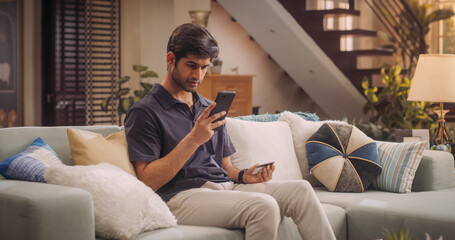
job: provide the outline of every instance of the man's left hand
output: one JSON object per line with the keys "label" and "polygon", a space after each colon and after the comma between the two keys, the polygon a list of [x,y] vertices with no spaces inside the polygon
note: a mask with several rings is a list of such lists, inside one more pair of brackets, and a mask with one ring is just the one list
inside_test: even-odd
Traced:
{"label": "man's left hand", "polygon": [[258,174],[253,174],[254,169],[260,164],[256,164],[248,169],[244,174],[243,176],[243,180],[244,182],[249,184],[256,183],[267,182],[271,180],[275,169],[275,165],[273,164],[262,168],[262,172],[256,173]]}

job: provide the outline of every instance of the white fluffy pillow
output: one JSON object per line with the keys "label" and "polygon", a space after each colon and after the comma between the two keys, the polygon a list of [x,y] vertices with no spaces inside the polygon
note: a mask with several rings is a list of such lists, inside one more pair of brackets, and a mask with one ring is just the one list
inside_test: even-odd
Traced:
{"label": "white fluffy pillow", "polygon": [[304,119],[296,114],[289,112],[284,112],[281,116],[278,121],[283,121],[288,123],[291,129],[293,142],[298,162],[300,166],[301,172],[303,179],[308,180],[312,186],[323,186],[314,176],[310,175],[307,157],[305,144],[308,139],[326,122],[331,123],[344,123],[340,121],[316,121],[318,122],[304,120]]}
{"label": "white fluffy pillow", "polygon": [[226,126],[233,144],[237,151],[231,157],[233,165],[240,169],[248,168],[257,163],[265,163],[275,161],[275,171],[273,176],[273,180],[287,180],[302,179],[297,158],[294,149],[292,138],[291,130],[289,126],[286,122],[256,122],[227,118]]}
{"label": "white fluffy pillow", "polygon": [[93,197],[95,212],[95,228],[97,236],[108,239],[125,239],[142,232],[176,225],[176,220],[163,200],[147,186],[136,178],[116,166],[106,163],[99,163],[101,164],[86,166],[69,166],[63,165],[49,168],[45,174],[45,179],[47,183],[55,184],[79,188],[83,189],[91,193]]}

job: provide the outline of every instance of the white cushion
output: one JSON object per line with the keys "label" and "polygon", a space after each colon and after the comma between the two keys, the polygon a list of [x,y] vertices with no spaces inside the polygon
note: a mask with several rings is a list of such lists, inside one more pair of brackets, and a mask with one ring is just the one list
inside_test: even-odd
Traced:
{"label": "white cushion", "polygon": [[273,180],[289,180],[302,179],[302,177],[292,141],[292,136],[290,126],[285,122],[254,122],[235,119],[231,118],[227,118],[226,127],[236,151],[231,157],[232,162],[234,166],[240,169],[245,169],[250,167],[257,163],[260,164],[275,161],[275,171],[273,176]]}
{"label": "white cushion", "polygon": [[310,137],[325,123],[344,123],[340,121],[309,121],[305,120],[301,117],[296,114],[287,111],[282,113],[282,114],[278,121],[287,122],[291,128],[293,144],[295,149],[295,151],[300,167],[302,178],[309,181],[312,186],[323,186],[314,176],[310,175],[305,144]]}
{"label": "white cushion", "polygon": [[139,180],[118,167],[107,163],[99,163],[101,164],[86,166],[70,166],[62,165],[49,167],[45,174],[45,180],[49,183],[79,188],[83,189],[91,193],[93,197],[95,212],[95,228],[97,236],[107,239],[125,239],[144,231],[149,231],[155,229],[168,227],[176,225],[176,220],[163,200],[147,186]]}

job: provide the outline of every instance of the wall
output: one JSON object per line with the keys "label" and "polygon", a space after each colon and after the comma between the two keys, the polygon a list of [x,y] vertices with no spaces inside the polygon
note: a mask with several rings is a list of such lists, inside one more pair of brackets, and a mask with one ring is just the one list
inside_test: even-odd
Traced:
{"label": "wall", "polygon": [[[249,35],[238,23],[231,21],[231,17],[218,3],[208,0],[176,0],[172,1],[160,0],[122,0],[122,14],[121,67],[122,75],[130,75],[134,73],[131,69],[132,64],[142,64],[157,72],[160,77],[159,79],[151,79],[150,82],[160,82],[166,71],[165,57],[167,40],[173,29],[180,24],[190,21],[188,10],[206,10],[211,9],[208,28],[218,40],[221,52],[219,57],[224,61],[222,73],[227,74],[235,74],[231,69],[237,67],[239,74],[251,74],[256,75],[253,81],[253,106],[260,106],[260,113],[288,110],[293,111],[303,111],[316,112],[322,117],[326,116],[305,92],[301,90],[293,80],[289,78],[273,60],[269,59],[266,52],[254,41],[250,40]],[[133,88],[138,86],[138,77],[130,81]]]}
{"label": "wall", "polygon": [[23,62],[22,60],[23,68],[23,92],[24,96],[23,101],[24,106],[23,111],[24,126],[37,126],[41,125],[41,102],[42,97],[41,88],[41,5],[40,1],[32,0],[23,0],[23,29],[22,33],[23,45]]}
{"label": "wall", "polygon": [[[138,84],[139,79],[136,73],[132,69],[132,65],[139,64],[148,66],[150,70],[156,71],[160,77],[163,77],[166,71],[166,66],[165,57],[167,40],[174,27],[174,19],[173,17],[174,5],[173,1],[163,0],[121,0],[121,73],[123,76],[127,75],[133,77],[131,81],[131,87],[135,88]],[[150,79],[149,82],[152,83],[161,81],[161,79]]]}
{"label": "wall", "polygon": [[138,84],[139,78],[132,68],[133,65],[138,64],[147,66],[158,74],[160,78],[154,78],[143,80],[152,83],[161,82],[166,72],[166,64],[165,57],[168,38],[175,27],[190,20],[188,9],[195,9],[210,10],[210,0],[176,0],[172,1],[166,0],[121,0],[121,74],[124,75],[132,76],[131,87],[135,88]]}
{"label": "wall", "polygon": [[326,116],[313,100],[288,76],[281,69],[254,40],[251,40],[249,35],[238,23],[231,20],[231,16],[216,2],[212,2],[212,13],[209,20],[208,29],[212,32],[219,43],[220,51],[220,58],[223,60],[222,73],[227,74],[233,74],[232,68],[238,68],[238,74],[252,74],[256,75],[253,81],[253,106],[260,106],[260,113],[280,111],[286,110],[293,111],[303,111],[316,112],[323,117]]}
{"label": "wall", "polygon": [[[327,115],[318,108],[317,104],[288,77],[284,74],[279,66],[273,62],[256,42],[250,40],[248,35],[238,23],[232,22],[229,15],[218,3],[207,0],[121,0],[121,7],[122,14],[121,23],[121,74],[135,76],[132,67],[133,63],[146,65],[159,74],[160,79],[151,79],[151,82],[160,82],[166,71],[165,55],[167,42],[169,35],[176,26],[190,20],[187,10],[203,9],[203,10],[212,8],[208,28],[213,32],[220,44],[221,52],[220,57],[224,60],[223,73],[232,74],[231,68],[238,67],[239,74],[255,74],[253,90],[253,105],[261,106],[260,113],[279,111],[283,110],[316,112],[323,117]],[[24,124],[28,126],[41,124],[41,66],[40,62],[41,40],[41,7],[39,1],[31,0],[24,0],[24,25],[23,32],[24,50],[23,54],[24,108]],[[138,84],[131,83],[133,88]]]}

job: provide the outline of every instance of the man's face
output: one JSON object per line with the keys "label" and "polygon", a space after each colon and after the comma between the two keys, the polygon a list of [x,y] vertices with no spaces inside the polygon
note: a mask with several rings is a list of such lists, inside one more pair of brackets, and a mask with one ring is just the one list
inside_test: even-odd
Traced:
{"label": "man's face", "polygon": [[202,58],[196,55],[190,53],[185,57],[180,58],[179,60],[171,70],[171,77],[174,82],[175,83],[186,92],[195,92],[200,84],[201,84],[210,63],[210,58]]}

